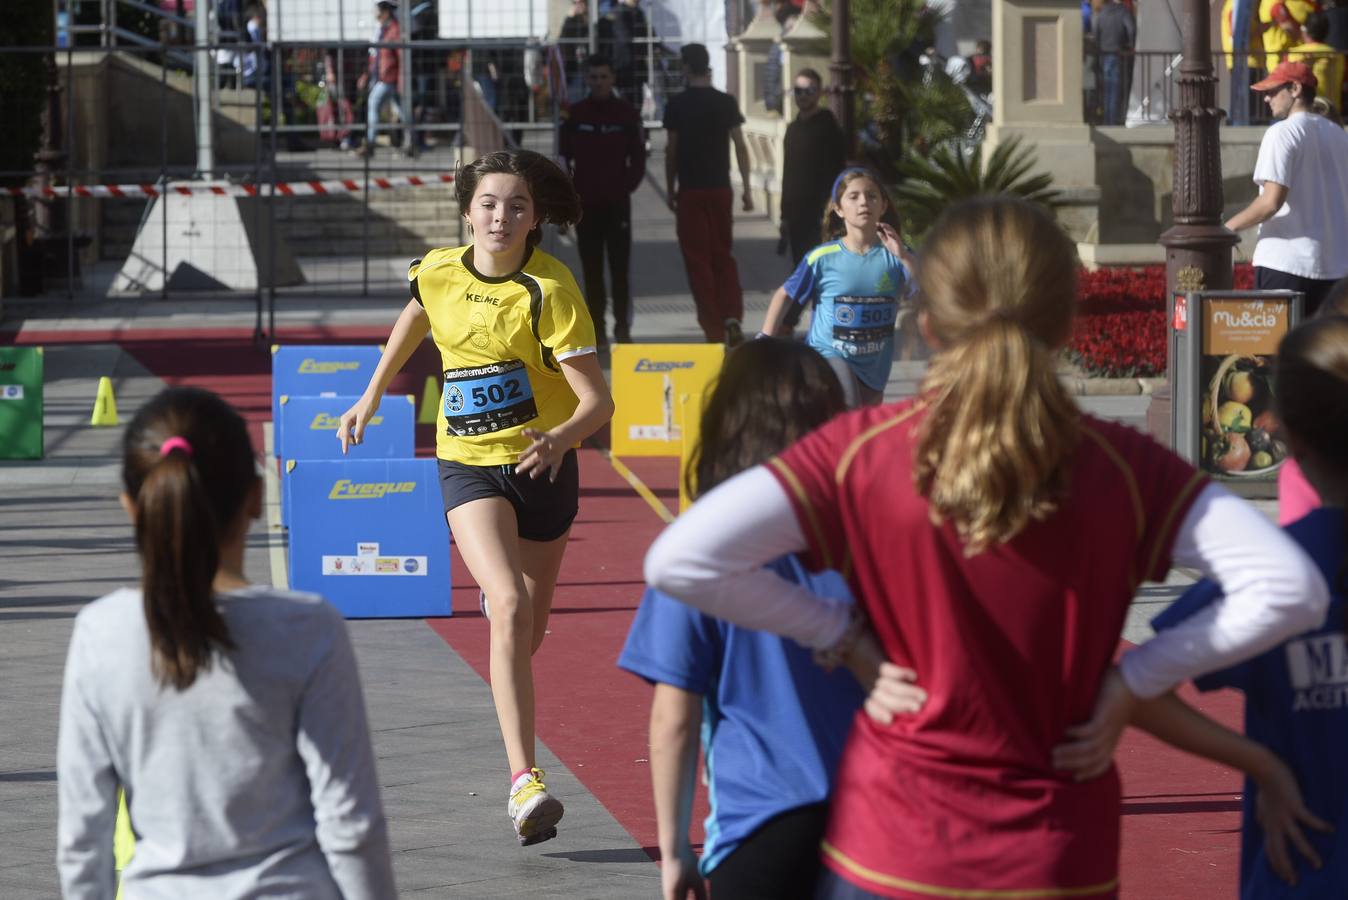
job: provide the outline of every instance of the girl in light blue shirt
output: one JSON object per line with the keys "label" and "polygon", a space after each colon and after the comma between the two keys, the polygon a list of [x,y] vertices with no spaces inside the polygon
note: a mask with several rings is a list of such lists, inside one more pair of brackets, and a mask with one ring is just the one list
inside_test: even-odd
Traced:
{"label": "girl in light blue shirt", "polygon": [[849,407],[880,404],[893,362],[895,329],[900,303],[913,292],[912,258],[900,239],[898,217],[878,176],[864,167],[845,169],[835,181],[821,230],[830,240],[808,252],[786,283],[773,295],[761,334],[781,335],[806,305],[815,304],[807,342],[830,363],[842,384]]}

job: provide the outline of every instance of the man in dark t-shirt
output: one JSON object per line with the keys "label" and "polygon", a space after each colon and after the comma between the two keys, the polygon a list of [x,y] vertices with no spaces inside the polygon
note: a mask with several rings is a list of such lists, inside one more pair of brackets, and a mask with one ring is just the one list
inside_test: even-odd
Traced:
{"label": "man in dark t-shirt", "polygon": [[805,68],[795,76],[793,94],[798,114],[788,126],[784,139],[781,208],[782,227],[789,244],[793,270],[809,250],[822,242],[822,220],[833,182],[845,164],[845,137],[832,112],[820,105],[822,80],[817,70]]}
{"label": "man in dark t-shirt", "polygon": [[730,184],[729,149],[733,142],[742,182],[742,209],[752,211],[748,150],[740,127],[744,121],[734,97],[712,87],[708,50],[703,44],[685,44],[680,52],[687,88],[668,101],[663,123],[668,136],[665,165],[667,202],[676,215],[676,229],[690,285],[698,311],[698,320],[709,342],[737,344],[742,338],[743,299],[736,262],[732,254],[733,232],[733,192]]}
{"label": "man in dark t-shirt", "polygon": [[590,95],[572,106],[560,133],[560,154],[582,200],[583,215],[576,227],[578,249],[582,265],[586,299],[601,347],[606,344],[604,258],[608,255],[614,317],[614,342],[630,343],[632,318],[629,282],[629,265],[631,245],[631,194],[641,184],[645,169],[644,135],[637,108],[614,93],[614,69],[607,57],[592,55],[585,62]]}

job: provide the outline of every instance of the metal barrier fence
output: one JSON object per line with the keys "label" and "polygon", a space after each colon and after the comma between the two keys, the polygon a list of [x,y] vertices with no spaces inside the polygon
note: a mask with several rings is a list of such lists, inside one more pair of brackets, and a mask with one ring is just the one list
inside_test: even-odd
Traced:
{"label": "metal barrier fence", "polygon": [[[1083,98],[1086,123],[1096,125],[1170,125],[1169,115],[1178,103],[1181,54],[1176,51],[1141,51],[1103,55],[1088,46],[1084,59]],[[1227,110],[1229,124],[1267,125],[1271,120],[1270,112],[1259,96],[1247,90],[1237,97],[1232,91],[1235,54],[1218,51],[1212,54],[1213,69],[1218,81],[1217,95],[1218,105]],[[1264,53],[1249,53],[1247,63],[1248,83],[1255,83],[1267,73]],[[1110,82],[1120,91],[1117,102],[1118,115],[1111,123],[1106,116],[1106,94]],[[1327,96],[1332,90],[1319,92],[1340,113],[1341,96]],[[1336,54],[1302,54],[1307,62],[1312,64]],[[1234,109],[1236,102],[1244,102],[1244,109]]]}
{"label": "metal barrier fence", "polygon": [[[0,48],[0,61],[18,55],[43,58],[59,111],[44,152],[48,172],[34,180],[32,168],[0,168],[1,242],[17,243],[35,221],[36,250],[20,270],[20,292],[80,298],[150,298],[253,295],[257,304],[259,333],[271,332],[276,309],[292,297],[404,294],[407,262],[432,247],[457,244],[464,236],[450,177],[466,153],[517,145],[553,155],[561,108],[581,96],[580,63],[597,41],[587,34],[548,45],[510,39],[239,43],[234,41],[189,47],[117,40],[118,34],[69,32],[59,47]],[[628,94],[640,94],[648,120],[657,125],[666,95],[681,86],[667,64],[674,54],[650,42],[643,70],[624,69]],[[200,128],[198,97],[208,91],[209,133]],[[5,128],[41,128],[35,119]]]}

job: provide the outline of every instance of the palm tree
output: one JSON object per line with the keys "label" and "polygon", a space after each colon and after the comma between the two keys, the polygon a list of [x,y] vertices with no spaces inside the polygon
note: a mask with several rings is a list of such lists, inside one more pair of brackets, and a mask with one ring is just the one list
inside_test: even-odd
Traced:
{"label": "palm tree", "polygon": [[[914,146],[922,152],[966,133],[974,117],[964,93],[937,67],[923,67],[918,58],[932,43],[940,15],[920,0],[850,0],[850,46],[859,102],[858,117],[861,141],[876,167],[891,179],[896,174],[898,161]],[[830,4],[825,0],[813,21],[826,33],[832,28]]]}
{"label": "palm tree", "polygon": [[1052,175],[1047,173],[1032,174],[1038,163],[1032,150],[1021,146],[1019,137],[1000,143],[984,163],[982,145],[967,149],[957,143],[944,144],[927,156],[912,152],[900,162],[899,171],[903,179],[895,191],[894,198],[907,232],[915,239],[927,231],[946,206],[959,200],[981,195],[1011,194],[1052,209],[1060,203],[1058,192],[1052,189]]}

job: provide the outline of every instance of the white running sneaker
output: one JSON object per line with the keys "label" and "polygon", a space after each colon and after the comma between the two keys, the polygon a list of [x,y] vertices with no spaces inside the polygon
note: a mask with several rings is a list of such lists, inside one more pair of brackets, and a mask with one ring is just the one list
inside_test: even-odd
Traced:
{"label": "white running sneaker", "polygon": [[514,825],[520,845],[527,846],[555,838],[557,833],[556,825],[562,819],[564,812],[563,804],[547,792],[543,779],[545,773],[540,769],[535,768],[520,776],[512,785],[508,803],[508,813]]}

